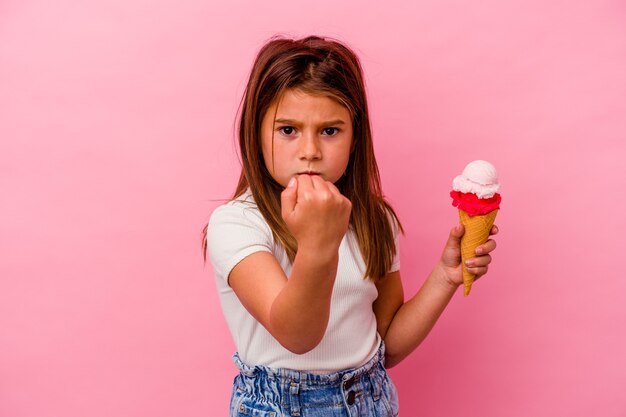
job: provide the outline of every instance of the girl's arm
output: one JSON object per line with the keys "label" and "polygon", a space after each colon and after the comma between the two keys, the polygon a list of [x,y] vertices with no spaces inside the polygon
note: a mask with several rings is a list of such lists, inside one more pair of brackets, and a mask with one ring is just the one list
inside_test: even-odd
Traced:
{"label": "girl's arm", "polygon": [[314,348],[322,339],[328,322],[330,307],[330,301],[337,265],[337,258],[329,257],[323,260],[315,254],[298,251],[290,278],[286,277],[280,265],[270,252],[256,252],[245,258],[233,269],[229,277],[229,284],[241,302],[251,315],[265,327],[279,343],[287,349],[297,354],[305,353]]}
{"label": "girl's arm", "polygon": [[274,256],[268,252],[256,252],[245,258],[234,267],[229,276],[229,284],[243,305],[272,335],[285,348],[297,354],[305,353],[317,346],[324,336],[330,315],[330,302],[338,264],[338,251],[341,241],[347,230],[351,208],[350,201],[341,194],[332,183],[325,181],[321,178],[303,175],[282,192],[282,216],[299,244],[289,280]]}
{"label": "girl's arm", "polygon": [[[441,258],[420,289],[409,301],[403,303],[403,292],[399,271],[388,274],[381,280],[377,284],[379,295],[373,306],[377,318],[378,330],[386,345],[386,367],[391,368],[400,362],[414,350],[425,338],[433,327],[459,286],[463,283],[460,246],[460,240],[464,232],[463,226],[459,225],[451,230],[450,235],[442,254]],[[490,239],[484,244],[477,248],[477,252],[482,251],[480,256],[469,260],[473,266],[470,271],[476,274],[476,279],[485,274],[491,259],[489,252],[493,251],[496,246],[495,241]],[[495,225],[491,231],[494,236],[498,230]]]}

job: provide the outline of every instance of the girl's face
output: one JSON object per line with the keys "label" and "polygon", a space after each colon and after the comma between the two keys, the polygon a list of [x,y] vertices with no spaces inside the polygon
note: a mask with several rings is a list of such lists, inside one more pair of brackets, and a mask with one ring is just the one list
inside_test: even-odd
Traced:
{"label": "girl's face", "polygon": [[300,174],[319,175],[325,180],[335,183],[341,178],[347,166],[352,146],[352,121],[348,109],[331,98],[320,95],[311,95],[295,89],[290,89],[284,93],[280,102],[275,101],[268,109],[263,117],[261,128],[262,151],[266,167],[274,179],[285,188],[293,176]]}

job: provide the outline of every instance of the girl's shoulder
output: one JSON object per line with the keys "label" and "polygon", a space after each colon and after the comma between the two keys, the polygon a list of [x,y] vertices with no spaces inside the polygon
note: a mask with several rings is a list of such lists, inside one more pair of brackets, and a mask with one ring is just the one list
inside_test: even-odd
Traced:
{"label": "girl's shoulder", "polygon": [[247,188],[243,193],[227,202],[223,205],[247,206],[252,206],[256,207],[256,204],[250,188]]}
{"label": "girl's shoulder", "polygon": [[238,209],[248,209],[259,210],[256,204],[253,196],[249,188],[238,196],[231,199],[216,207],[213,211],[212,216],[217,212],[224,211],[232,211]]}
{"label": "girl's shoulder", "polygon": [[248,188],[244,193],[230,200],[215,208],[211,214],[209,221],[209,230],[218,225],[238,223],[239,224],[253,224],[264,229],[268,227],[256,204],[251,192]]}
{"label": "girl's shoulder", "polygon": [[264,219],[250,194],[245,193],[217,207],[212,213],[209,220],[207,230],[207,249],[209,257],[219,276],[226,277],[234,265],[246,256],[255,251],[271,251],[273,247],[273,236],[268,224]]}

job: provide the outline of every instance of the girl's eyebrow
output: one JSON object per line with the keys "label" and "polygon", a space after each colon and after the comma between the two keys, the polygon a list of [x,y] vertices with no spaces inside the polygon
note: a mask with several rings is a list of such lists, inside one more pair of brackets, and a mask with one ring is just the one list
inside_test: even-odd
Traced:
{"label": "girl's eyebrow", "polygon": [[[278,123],[292,124],[297,125],[302,123],[298,121],[293,119],[278,118],[280,119],[275,119],[275,122]],[[334,119],[336,120],[332,120],[320,123],[320,125],[338,125],[345,124],[344,120],[338,119]]]}

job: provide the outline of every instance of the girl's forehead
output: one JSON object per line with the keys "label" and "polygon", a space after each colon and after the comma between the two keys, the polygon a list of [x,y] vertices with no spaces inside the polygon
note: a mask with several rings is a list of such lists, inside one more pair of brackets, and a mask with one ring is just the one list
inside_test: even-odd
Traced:
{"label": "girl's forehead", "polygon": [[297,89],[288,89],[275,99],[270,106],[271,113],[276,113],[276,117],[302,114],[303,115],[309,115],[312,113],[318,115],[342,115],[346,117],[350,117],[349,109],[336,98],[331,95],[323,93],[312,93]]}

